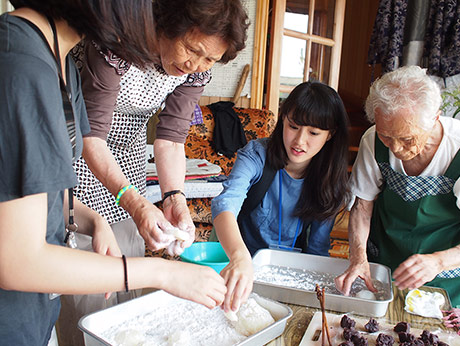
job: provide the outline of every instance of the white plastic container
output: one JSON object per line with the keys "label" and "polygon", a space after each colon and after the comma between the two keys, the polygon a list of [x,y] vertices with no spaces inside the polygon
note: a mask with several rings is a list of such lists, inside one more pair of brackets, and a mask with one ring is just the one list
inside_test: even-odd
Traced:
{"label": "white plastic container", "polygon": [[[111,345],[108,340],[103,337],[104,333],[113,326],[117,326],[141,316],[149,313],[160,307],[170,305],[174,305],[174,302],[181,299],[162,291],[157,291],[110,308],[86,315],[80,319],[78,326],[83,331],[85,344],[87,346]],[[255,295],[253,296],[261,306],[267,309],[275,320],[276,322],[257,333],[248,337],[241,342],[236,346],[259,346],[267,343],[281,335],[285,328],[287,320],[292,316],[292,310],[286,305]],[[219,329],[214,332],[219,333]]]}

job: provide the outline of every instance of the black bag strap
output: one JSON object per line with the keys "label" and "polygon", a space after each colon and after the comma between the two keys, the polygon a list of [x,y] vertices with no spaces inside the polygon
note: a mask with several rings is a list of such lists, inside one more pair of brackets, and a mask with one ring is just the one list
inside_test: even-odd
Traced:
{"label": "black bag strap", "polygon": [[47,47],[55,62],[57,67],[64,113],[65,115],[67,129],[72,150],[72,162],[75,162],[76,158],[76,130],[75,119],[72,105],[70,100],[71,96],[70,90],[68,89],[63,77],[63,71],[59,57],[59,46],[58,44],[56,27],[54,21],[51,17],[47,17],[53,32],[54,44],[54,51],[50,46],[43,33],[36,25],[25,18],[21,17],[17,17],[32,28],[41,38]]}
{"label": "black bag strap", "polygon": [[247,196],[243,204],[239,215],[249,215],[261,201],[267,191],[273,180],[277,172],[268,162],[266,159],[264,166],[262,175],[259,181],[250,188],[247,194]]}
{"label": "black bag strap", "polygon": [[[50,25],[53,33],[54,45],[54,52],[43,33],[35,24],[24,18],[18,17],[20,19],[32,28],[41,38],[49,50],[49,51],[53,57],[57,67],[58,74],[64,113],[66,121],[66,125],[72,150],[72,162],[75,162],[76,158],[76,131],[75,118],[71,101],[71,94],[69,89],[68,89],[63,77],[63,70],[61,65],[59,47],[56,27],[53,19],[47,16]],[[68,188],[69,208],[69,222],[66,226],[66,234],[64,242],[70,247],[75,248],[77,247],[75,236],[78,226],[74,221],[74,209],[73,188]]]}

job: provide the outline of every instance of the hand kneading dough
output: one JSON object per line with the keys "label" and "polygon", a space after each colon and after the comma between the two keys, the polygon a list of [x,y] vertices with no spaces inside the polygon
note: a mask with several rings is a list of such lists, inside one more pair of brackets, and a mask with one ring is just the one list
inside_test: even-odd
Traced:
{"label": "hand kneading dough", "polygon": [[241,306],[237,313],[238,321],[234,322],[233,324],[236,330],[241,334],[247,336],[253,335],[268,326],[275,322],[269,311],[259,305],[254,298],[249,298],[247,302]]}

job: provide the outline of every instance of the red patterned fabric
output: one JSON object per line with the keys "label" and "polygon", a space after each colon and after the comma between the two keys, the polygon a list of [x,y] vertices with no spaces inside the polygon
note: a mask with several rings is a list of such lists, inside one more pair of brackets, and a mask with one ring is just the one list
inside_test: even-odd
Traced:
{"label": "red patterned fabric", "polygon": [[[231,159],[217,154],[213,149],[211,145],[213,136],[214,124],[214,118],[209,108],[205,106],[201,106],[203,117],[203,124],[196,125],[191,127],[185,145],[185,153],[188,158],[203,158],[212,163],[219,165],[222,169],[222,173],[227,175],[231,172],[236,156]],[[258,138],[268,137],[274,129],[276,122],[274,115],[271,111],[258,109],[239,108],[235,107],[235,110],[239,117],[248,141]],[[207,241],[212,229],[211,198],[202,198],[198,199],[193,199],[188,201],[189,208],[191,213],[192,219],[196,224],[197,230],[197,241]]]}
{"label": "red patterned fabric", "polygon": [[207,223],[212,224],[211,205],[211,198],[195,198],[193,199],[187,200],[187,204],[188,204],[191,215],[194,222]]}
{"label": "red patterned fabric", "polygon": [[[214,118],[209,108],[205,106],[201,106],[203,117],[203,124],[196,125],[191,127],[185,145],[185,153],[188,158],[202,158],[220,166],[224,174],[228,175],[230,172],[236,158],[230,159],[224,156],[220,156],[213,150],[211,145],[213,136],[214,124]],[[240,108],[234,107],[240,119],[248,141],[258,138],[269,137],[275,126],[275,118],[272,112],[267,110]]]}

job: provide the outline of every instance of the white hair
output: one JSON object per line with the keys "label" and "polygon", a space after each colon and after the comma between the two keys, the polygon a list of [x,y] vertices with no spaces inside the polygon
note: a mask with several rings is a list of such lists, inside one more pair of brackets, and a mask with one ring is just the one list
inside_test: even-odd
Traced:
{"label": "white hair", "polygon": [[365,109],[368,120],[373,124],[375,121],[375,113],[377,109],[379,114],[384,116],[390,118],[400,111],[407,111],[407,115],[417,115],[419,120],[419,125],[423,128],[427,130],[431,128],[442,101],[440,89],[437,83],[426,74],[426,70],[416,66],[405,66],[385,74],[374,82],[370,88],[370,92],[365,104]]}

